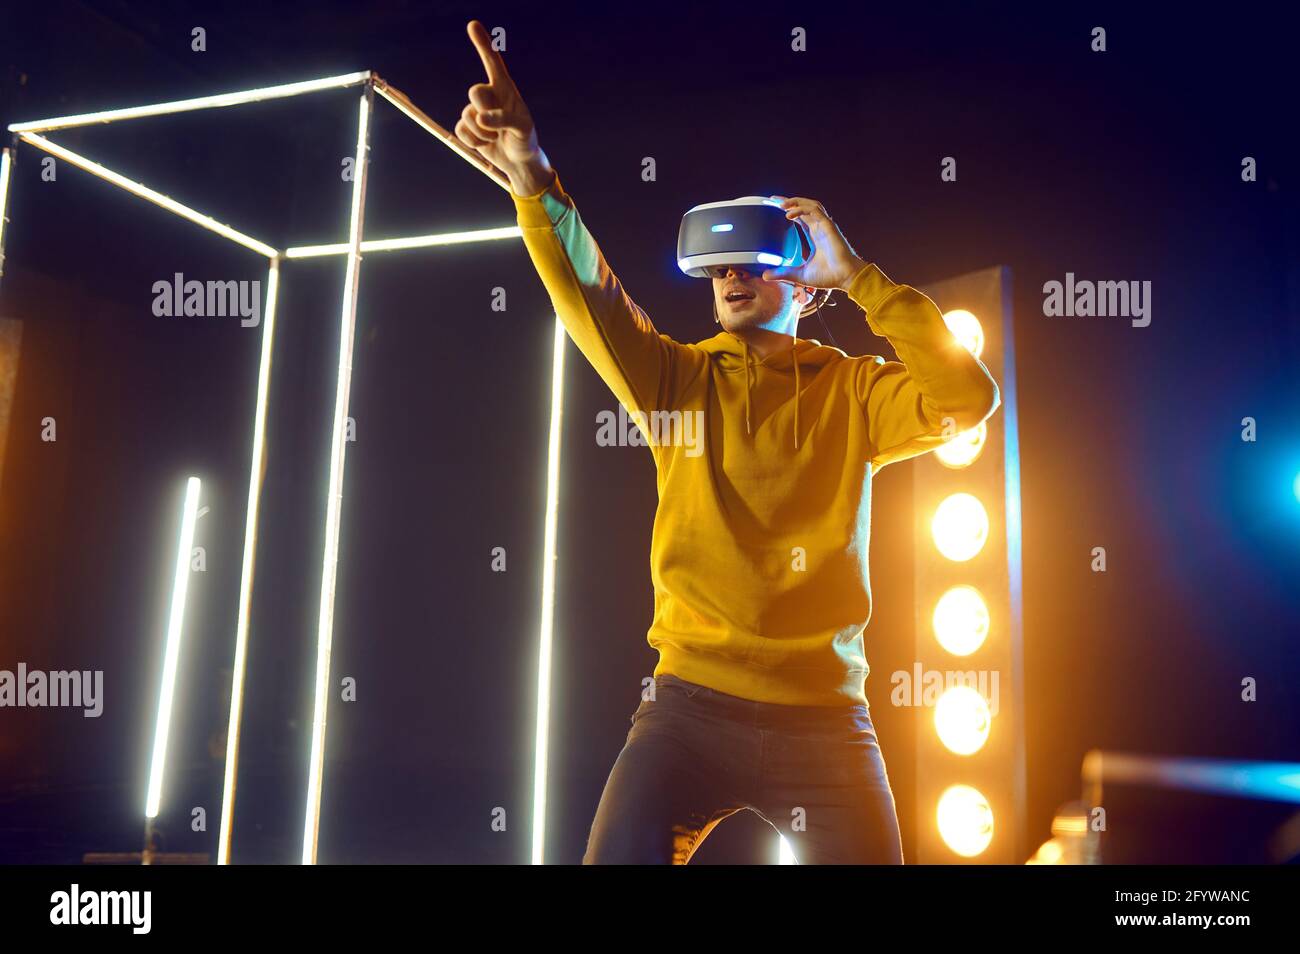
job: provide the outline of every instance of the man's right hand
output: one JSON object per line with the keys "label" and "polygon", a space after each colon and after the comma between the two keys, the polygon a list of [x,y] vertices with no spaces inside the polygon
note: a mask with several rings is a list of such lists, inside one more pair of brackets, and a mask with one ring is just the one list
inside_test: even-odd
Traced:
{"label": "man's right hand", "polygon": [[540,147],[531,115],[508,72],[500,54],[492,48],[490,38],[484,25],[476,20],[468,24],[467,31],[484,65],[488,81],[469,87],[468,101],[454,130],[457,138],[507,177],[515,195],[530,196],[541,192],[552,182],[554,171]]}

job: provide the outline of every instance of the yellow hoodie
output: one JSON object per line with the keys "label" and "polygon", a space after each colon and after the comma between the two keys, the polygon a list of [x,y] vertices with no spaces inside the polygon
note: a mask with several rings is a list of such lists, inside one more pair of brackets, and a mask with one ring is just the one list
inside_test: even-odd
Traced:
{"label": "yellow hoodie", "polygon": [[[537,196],[513,197],[527,250],[570,337],[635,420],[661,419],[660,444],[651,443],[659,495],[650,551],[655,610],[647,640],[661,655],[656,670],[748,700],[822,707],[866,702],[863,632],[872,613],[868,568],[871,476],[881,467],[942,445],[944,428],[972,429],[999,405],[998,389],[985,367],[953,339],[933,302],[914,288],[893,283],[873,264],[858,271],[846,292],[864,310],[870,330],[890,340],[902,362],[871,356],[852,357],[814,341],[791,338],[791,349],[759,360],[728,331],[696,344],[683,344],[659,333],[615,277],[557,177]],[[665,426],[684,415],[702,426],[697,436]]]}

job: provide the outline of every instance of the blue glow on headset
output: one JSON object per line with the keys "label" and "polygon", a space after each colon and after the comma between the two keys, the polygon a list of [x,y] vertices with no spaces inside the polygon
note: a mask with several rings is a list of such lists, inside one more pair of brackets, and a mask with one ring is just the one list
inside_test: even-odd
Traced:
{"label": "blue glow on headset", "polygon": [[758,263],[768,265],[779,266],[787,263],[779,256],[774,254],[763,252],[759,252],[756,256]]}
{"label": "blue glow on headset", "polygon": [[711,232],[729,232],[733,230],[734,226],[730,223],[723,223],[719,224],[716,224],[711,227]]}

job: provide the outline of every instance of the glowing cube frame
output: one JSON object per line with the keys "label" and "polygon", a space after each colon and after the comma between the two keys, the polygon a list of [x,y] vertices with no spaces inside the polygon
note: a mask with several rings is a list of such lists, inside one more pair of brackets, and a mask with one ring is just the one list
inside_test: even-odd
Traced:
{"label": "glowing cube frame", "polygon": [[[371,70],[301,82],[170,102],[12,124],[13,145],[0,151],[0,272],[3,276],[6,209],[14,155],[21,140],[268,258],[269,264],[246,518],[218,855],[218,864],[229,864],[261,478],[265,456],[265,425],[280,266],[285,259],[346,254],[346,273],[342,305],[339,364],[333,421],[319,618],[312,745],[309,767],[302,858],[304,865],[316,863],[345,451],[344,429],[349,399],[360,260],[362,252],[396,250],[522,237],[517,226],[366,241],[362,239],[369,152],[369,128],[375,92],[509,193],[506,178]],[[345,243],[277,249],[50,141],[42,133],[89,125],[250,103],[360,85],[361,89],[348,239]],[[533,795],[532,863],[541,864],[544,846],[550,682],[555,586],[559,472],[565,333],[556,316],[553,342],[551,408],[548,447]],[[157,793],[151,792],[151,807],[156,814]]]}

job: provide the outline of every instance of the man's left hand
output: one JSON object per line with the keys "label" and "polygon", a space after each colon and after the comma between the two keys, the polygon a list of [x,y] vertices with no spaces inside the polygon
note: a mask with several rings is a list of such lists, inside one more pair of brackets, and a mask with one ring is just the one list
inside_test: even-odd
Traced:
{"label": "man's left hand", "polygon": [[825,289],[846,289],[848,284],[867,263],[858,257],[820,202],[809,198],[772,196],[786,210],[788,219],[799,222],[807,229],[813,245],[813,254],[805,264],[795,267],[776,267],[765,270],[761,278],[770,281],[782,281]]}

